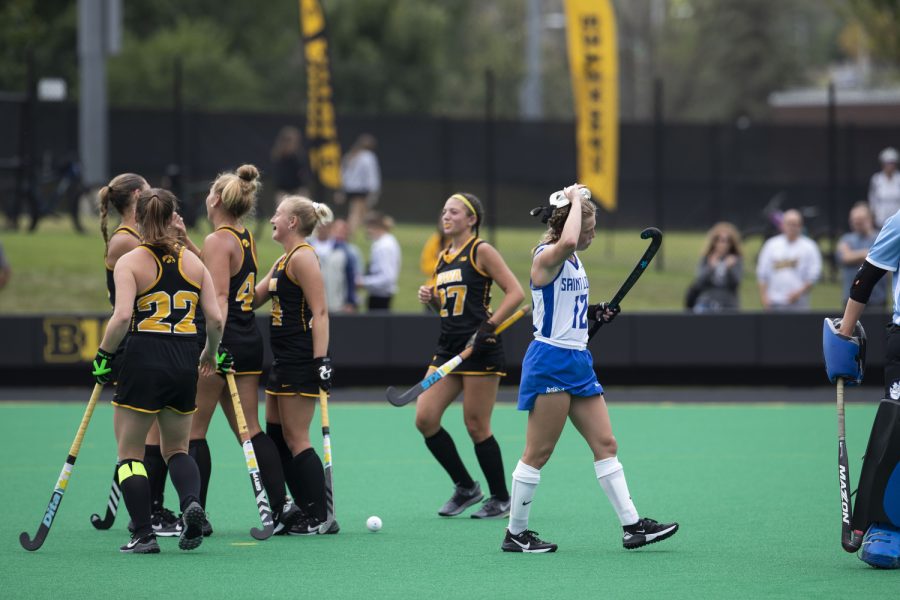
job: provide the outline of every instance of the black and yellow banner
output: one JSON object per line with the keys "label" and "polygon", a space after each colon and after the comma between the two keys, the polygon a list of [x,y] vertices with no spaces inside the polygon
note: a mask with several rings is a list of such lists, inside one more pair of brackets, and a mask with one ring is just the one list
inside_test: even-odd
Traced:
{"label": "black and yellow banner", "polygon": [[341,183],[340,170],[341,151],[337,135],[336,119],[327,35],[324,14],[319,0],[299,0],[300,12],[300,27],[304,48],[307,82],[307,109],[306,140],[311,167],[321,184],[327,188],[338,189]]}
{"label": "black and yellow banner", "polygon": [[593,196],[606,210],[615,211],[617,204],[618,143],[619,127],[618,98],[618,62],[615,15],[611,0],[565,0],[569,61],[576,117],[577,180],[591,189]]}

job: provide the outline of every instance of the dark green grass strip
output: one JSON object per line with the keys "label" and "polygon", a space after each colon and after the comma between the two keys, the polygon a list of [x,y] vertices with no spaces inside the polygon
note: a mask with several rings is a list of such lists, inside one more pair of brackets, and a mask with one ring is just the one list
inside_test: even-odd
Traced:
{"label": "dark green grass strip", "polygon": [[[127,540],[125,505],[112,531],[93,531],[88,515],[104,510],[115,451],[109,405],[98,406],[56,523],[43,549],[27,554],[16,541],[20,530],[35,531],[84,407],[56,404],[0,404],[3,457],[0,491],[4,516],[0,523],[0,576],[3,598],[279,597],[366,598],[506,598],[513,597],[588,598],[805,598],[887,597],[898,589],[898,572],[876,572],[840,549],[835,460],[835,417],[832,405],[681,406],[647,405],[611,406],[612,417],[632,495],[642,515],[681,522],[682,531],[671,540],[633,552],[622,550],[619,523],[595,479],[588,448],[570,425],[543,475],[533,507],[531,527],[561,546],[557,555],[510,555],[498,551],[506,521],[480,522],[468,518],[442,519],[435,512],[452,491],[449,481],[427,452],[413,425],[413,410],[376,405],[333,405],[332,414],[336,507],[342,533],[319,538],[276,538],[256,544],[247,533],[257,520],[239,447],[218,414],[209,435],[215,465],[208,509],[215,532],[196,552],[180,553],[174,540],[162,539],[160,556],[124,556],[116,548]],[[495,431],[510,471],[524,446],[525,415],[504,404],[495,411]],[[857,475],[875,405],[856,405],[848,407],[848,432],[853,478]],[[475,478],[482,480],[458,405],[449,410],[445,422]],[[365,519],[374,513],[384,520],[384,529],[375,535],[365,530]],[[166,504],[174,508],[178,500],[169,486]]]}

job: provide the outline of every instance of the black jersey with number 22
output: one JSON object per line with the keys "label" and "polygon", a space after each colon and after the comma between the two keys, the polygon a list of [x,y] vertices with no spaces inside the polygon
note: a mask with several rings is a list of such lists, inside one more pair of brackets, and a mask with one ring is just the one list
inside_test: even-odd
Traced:
{"label": "black jersey with number 22", "polygon": [[134,335],[148,334],[189,339],[196,339],[197,329],[194,319],[199,301],[200,285],[187,277],[182,268],[184,246],[178,246],[174,253],[157,246],[143,244],[139,247],[151,254],[157,263],[157,277],[153,284],[136,295],[130,331]]}

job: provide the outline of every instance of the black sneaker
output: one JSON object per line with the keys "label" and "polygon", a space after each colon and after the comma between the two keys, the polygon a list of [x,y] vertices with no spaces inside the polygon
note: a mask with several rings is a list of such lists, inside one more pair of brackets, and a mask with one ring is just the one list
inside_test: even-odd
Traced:
{"label": "black sneaker", "polygon": [[460,486],[456,486],[452,496],[442,507],[437,513],[441,516],[455,516],[461,514],[465,509],[478,503],[484,498],[478,482],[475,482],[473,487],[469,488],[464,488]]}
{"label": "black sneaker", "polygon": [[213,533],[213,529],[208,519],[204,516],[202,527],[202,533],[203,537],[210,537]]}
{"label": "black sneaker", "polygon": [[287,530],[288,535],[308,536],[311,535],[330,535],[337,534],[340,530],[339,524],[335,521],[332,521],[326,532],[320,531],[324,522],[319,520],[316,516],[305,515],[299,521]]}
{"label": "black sneaker", "polygon": [[151,517],[151,523],[154,533],[160,537],[176,537],[180,535],[182,530],[181,521],[171,510],[164,508],[153,513]]}
{"label": "black sneaker", "polygon": [[510,513],[510,498],[504,501],[500,500],[493,495],[484,502],[479,510],[469,516],[474,519],[495,519],[508,517]]}
{"label": "black sneaker", "polygon": [[522,533],[514,535],[507,528],[505,537],[500,549],[505,552],[538,553],[556,552],[557,548],[557,544],[543,541],[537,537],[537,532],[525,529]]}
{"label": "black sneaker", "polygon": [[275,523],[273,535],[288,535],[290,528],[299,522],[304,516],[303,511],[291,500],[287,500],[279,513],[272,516]]}
{"label": "black sneaker", "polygon": [[659,523],[653,519],[645,518],[641,518],[635,524],[623,527],[623,546],[627,549],[634,549],[664,540],[672,536],[677,532],[679,527],[678,523]]}
{"label": "black sneaker", "polygon": [[191,550],[200,546],[203,540],[203,524],[205,521],[205,512],[197,501],[191,503],[185,510],[182,515],[182,531],[180,535],[178,544],[180,549],[185,550]]}
{"label": "black sneaker", "polygon": [[147,554],[160,553],[160,548],[158,544],[154,533],[150,533],[140,537],[132,537],[128,543],[120,547],[120,551],[123,553]]}

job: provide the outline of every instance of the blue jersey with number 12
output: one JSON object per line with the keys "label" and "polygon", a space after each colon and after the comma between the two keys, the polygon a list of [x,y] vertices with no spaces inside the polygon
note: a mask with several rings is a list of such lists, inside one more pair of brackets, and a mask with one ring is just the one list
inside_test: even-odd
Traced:
{"label": "blue jersey with number 12", "polygon": [[[557,347],[580,350],[585,350],[588,339],[588,327],[587,310],[589,299],[589,286],[585,268],[574,252],[563,264],[555,279],[543,287],[531,286],[533,305],[533,322],[535,339]],[[548,247],[542,244],[535,251],[535,257]]]}

